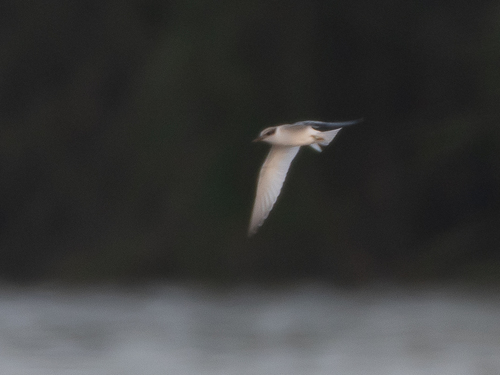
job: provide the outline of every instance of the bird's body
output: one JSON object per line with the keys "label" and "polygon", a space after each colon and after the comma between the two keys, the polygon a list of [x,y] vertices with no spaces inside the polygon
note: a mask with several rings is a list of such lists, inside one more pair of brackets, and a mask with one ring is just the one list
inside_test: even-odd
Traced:
{"label": "bird's body", "polygon": [[314,121],[305,121],[292,124],[287,124],[268,128],[263,130],[255,141],[262,141],[272,144],[271,149],[261,169],[259,176],[255,201],[252,213],[248,234],[253,235],[266,219],[280,193],[282,186],[291,163],[301,147],[309,145],[317,151],[322,152],[321,146],[327,146],[335,137],[342,127],[360,122],[360,120],[354,121],[329,123]]}

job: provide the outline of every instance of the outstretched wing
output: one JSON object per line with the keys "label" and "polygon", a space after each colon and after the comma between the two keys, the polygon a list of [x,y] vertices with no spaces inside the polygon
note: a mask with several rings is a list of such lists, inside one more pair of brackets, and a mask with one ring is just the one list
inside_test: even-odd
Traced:
{"label": "outstretched wing", "polygon": [[286,146],[273,145],[260,171],[255,201],[252,213],[248,234],[250,236],[256,233],[257,229],[261,226],[269,214],[280,193],[282,186],[287,174],[290,165],[297,153],[300,147],[296,146],[292,147]]}
{"label": "outstretched wing", "polygon": [[343,127],[351,125],[357,124],[363,121],[362,119],[357,119],[357,120],[338,122],[331,122],[309,121],[305,121],[299,122],[293,125],[306,125],[310,126],[314,129],[320,131],[329,131],[342,128]]}

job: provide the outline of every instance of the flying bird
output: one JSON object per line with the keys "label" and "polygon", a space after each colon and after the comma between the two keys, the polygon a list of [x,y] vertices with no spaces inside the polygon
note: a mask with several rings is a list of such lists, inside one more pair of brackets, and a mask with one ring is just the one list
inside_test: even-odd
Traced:
{"label": "flying bird", "polygon": [[318,152],[322,152],[321,146],[327,146],[335,137],[343,127],[361,122],[363,120],[354,120],[343,122],[331,122],[305,121],[266,128],[260,133],[259,137],[254,140],[254,142],[263,141],[271,144],[272,146],[268,155],[261,168],[258,180],[256,195],[248,231],[248,235],[251,236],[257,232],[258,228],[262,225],[272,209],[279,195],[291,163],[301,146],[306,146],[308,145]]}

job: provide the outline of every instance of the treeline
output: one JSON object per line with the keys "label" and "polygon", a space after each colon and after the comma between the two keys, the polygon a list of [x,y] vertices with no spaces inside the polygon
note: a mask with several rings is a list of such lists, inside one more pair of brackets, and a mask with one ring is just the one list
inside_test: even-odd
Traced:
{"label": "treeline", "polygon": [[[6,280],[26,281],[51,279],[85,281],[171,278],[244,281],[321,278],[349,284],[382,279],[415,280],[454,278],[473,280],[500,280],[500,159],[498,150],[500,143],[500,9],[494,1],[427,2],[298,0],[286,4],[264,1],[169,1],[147,0],[69,2],[55,0],[44,2],[6,2],[0,6],[0,169],[0,277]],[[249,143],[266,126],[309,119],[330,121],[364,117],[364,124],[344,131],[322,155],[304,150],[292,167],[278,204],[256,237],[245,238],[258,170],[268,147]]]}

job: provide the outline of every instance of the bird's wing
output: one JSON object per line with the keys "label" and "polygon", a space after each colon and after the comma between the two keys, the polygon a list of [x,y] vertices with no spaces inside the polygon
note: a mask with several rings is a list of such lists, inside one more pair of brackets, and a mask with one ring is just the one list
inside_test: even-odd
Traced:
{"label": "bird's wing", "polygon": [[292,146],[294,147],[273,145],[260,171],[255,201],[252,213],[248,234],[250,236],[256,233],[257,229],[261,226],[269,214],[280,193],[282,186],[287,174],[290,165],[299,150],[300,146]]}
{"label": "bird's wing", "polygon": [[362,122],[362,118],[357,120],[337,122],[331,122],[309,121],[305,121],[299,122],[293,125],[305,125],[310,126],[314,129],[320,131],[330,131],[335,129],[339,129],[346,126],[357,124],[361,122]]}

